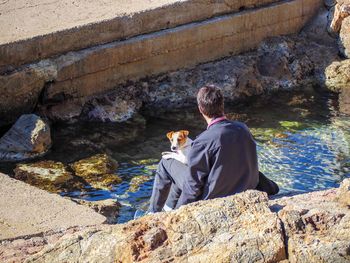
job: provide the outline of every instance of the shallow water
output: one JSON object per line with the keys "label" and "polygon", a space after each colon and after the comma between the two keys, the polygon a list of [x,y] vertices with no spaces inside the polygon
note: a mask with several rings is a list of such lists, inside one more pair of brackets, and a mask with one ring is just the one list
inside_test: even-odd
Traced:
{"label": "shallow water", "polygon": [[[280,185],[281,193],[296,192],[305,192],[336,187],[343,178],[350,177],[350,117],[339,114],[337,107],[337,99],[334,95],[304,91],[303,93],[283,94],[277,95],[269,100],[253,100],[247,103],[238,105],[228,105],[226,110],[228,118],[242,120],[248,125],[257,141],[260,170]],[[140,118],[123,126],[104,126],[98,125],[78,126],[56,126],[53,133],[55,143],[51,152],[45,159],[57,160],[68,163],[95,153],[106,152],[116,159],[120,165],[116,172],[124,181],[109,191],[90,189],[84,192],[70,192],[61,194],[91,200],[100,200],[110,198],[116,198],[123,206],[120,213],[119,222],[131,220],[136,209],[145,209],[151,193],[155,169],[160,157],[160,152],[169,150],[169,144],[165,135],[169,130],[188,129],[192,138],[199,134],[206,126],[196,108],[178,110],[174,112],[161,114],[157,113],[157,118],[147,114],[147,123]],[[142,180],[139,188],[130,188],[130,180],[138,175],[150,180]]]}

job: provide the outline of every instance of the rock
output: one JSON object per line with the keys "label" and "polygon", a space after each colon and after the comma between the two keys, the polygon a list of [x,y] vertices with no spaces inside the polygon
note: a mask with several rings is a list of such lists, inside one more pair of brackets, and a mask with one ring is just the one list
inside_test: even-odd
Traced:
{"label": "rock", "polygon": [[44,122],[41,118],[36,115],[32,114],[22,115],[4,136],[0,140],[0,161],[17,161],[29,159],[44,155],[48,151],[51,146],[51,138],[50,129],[49,125]]}
{"label": "rock", "polygon": [[277,79],[284,79],[289,80],[292,76],[289,67],[288,59],[290,58],[292,51],[289,41],[284,41],[278,38],[272,38],[267,40],[266,40],[260,44],[258,51],[259,60],[258,61],[257,66],[259,73],[263,76],[273,77]]}
{"label": "rock", "polygon": [[74,171],[77,176],[86,177],[97,175],[110,173],[114,172],[117,168],[118,167],[118,163],[107,155],[105,154],[98,154],[88,158],[80,160],[72,164],[71,167]]}
{"label": "rock", "polygon": [[332,7],[336,4],[336,0],[324,0],[324,4],[328,9]]}
{"label": "rock", "polygon": [[337,3],[330,11],[330,13],[328,19],[328,25],[327,29],[330,34],[334,36],[338,35],[342,26],[342,23],[345,18],[350,15],[350,2],[348,5],[347,3],[341,4]]}
{"label": "rock", "polygon": [[118,163],[106,154],[98,154],[88,158],[80,160],[70,165],[76,175],[82,178],[94,188],[106,189],[110,189],[114,185],[121,183],[122,179],[115,174],[113,174],[116,170],[118,166]]}
{"label": "rock", "polygon": [[[282,221],[286,232],[288,247],[289,262],[350,262],[350,233],[349,229],[350,223],[350,212],[349,208],[340,206],[336,200],[337,192],[340,190],[332,189],[331,190],[316,192],[273,200],[269,202],[273,210],[279,210],[278,215]],[[344,188],[343,193],[349,194],[349,190]]]}
{"label": "rock", "polygon": [[[264,193],[251,190],[232,196],[193,203],[173,211],[153,214],[119,225],[102,225],[86,228],[79,231],[67,231],[66,235],[57,238],[57,233],[53,233],[52,240],[45,235],[48,245],[42,249],[42,239],[37,240],[37,246],[26,240],[26,250],[20,246],[16,249],[13,242],[24,243],[21,239],[5,244],[0,244],[0,252],[10,248],[10,253],[26,258],[26,262],[126,262],[236,262],[349,262],[350,258],[350,210],[348,205],[338,205],[344,202],[338,198],[346,197],[346,204],[349,204],[350,182],[347,178],[341,185],[339,189],[334,189],[297,195],[281,197],[277,197],[269,201]],[[9,253],[0,253],[0,260],[6,257]],[[32,246],[35,252],[40,251],[34,255],[28,252]]]}
{"label": "rock", "polygon": [[333,91],[340,92],[341,90],[348,89],[350,84],[350,59],[340,61],[336,61],[330,64],[325,70],[325,75],[326,77],[325,84],[327,88]]}
{"label": "rock", "polygon": [[130,181],[130,186],[128,190],[128,192],[137,192],[142,184],[150,180],[151,178],[150,176],[144,175],[140,175],[138,176],[134,176]]}
{"label": "rock", "polygon": [[[329,11],[325,8],[320,8],[319,12],[317,14],[313,19],[308,22],[301,32],[300,35],[318,43],[321,43],[325,45],[331,45],[336,43],[335,35],[329,33],[330,27],[330,23],[333,12]],[[332,10],[334,9],[333,7]]]}
{"label": "rock", "polygon": [[67,100],[59,103],[54,104],[50,104],[40,105],[38,108],[37,112],[40,116],[44,116],[49,119],[55,122],[65,122],[72,123],[78,120],[83,108],[83,106],[79,101],[73,100]]}
{"label": "rock", "polygon": [[88,201],[80,199],[76,199],[72,198],[71,200],[81,205],[87,206],[91,208],[97,212],[97,213],[101,214],[107,218],[107,223],[112,224],[117,223],[117,219],[121,205],[117,200],[109,199],[97,201]]}
{"label": "rock", "polygon": [[339,111],[346,114],[350,115],[350,88],[344,88],[346,89],[342,89],[339,96]]}
{"label": "rock", "polygon": [[[218,61],[202,64],[190,69],[185,69],[165,74],[131,84],[140,88],[149,87],[149,92],[146,97],[144,103],[146,109],[150,109],[158,113],[167,109],[178,109],[186,106],[195,105],[197,90],[205,84],[214,84],[222,89],[226,101],[233,102],[238,102],[252,96],[270,94],[279,91],[305,89],[313,85],[324,86],[325,78],[325,68],[333,62],[339,60],[337,44],[335,40],[329,37],[327,41],[318,41],[319,34],[316,23],[314,27],[315,31],[309,31],[305,30],[301,36],[276,37],[266,39],[261,42],[257,51],[230,57]],[[323,15],[323,33],[327,35],[325,26],[326,22]]]}
{"label": "rock", "polygon": [[[339,49],[342,55],[347,58],[350,58],[350,16],[349,16],[343,20],[342,26],[340,31],[338,43],[339,45]],[[350,13],[350,3],[349,5],[349,15]]]}
{"label": "rock", "polygon": [[141,106],[142,104],[140,99],[134,96],[124,99],[120,91],[116,92],[112,92],[108,93],[103,96],[94,98],[85,104],[82,113],[82,118],[92,121],[109,122],[123,122],[133,117],[133,116]]}
{"label": "rock", "polygon": [[349,207],[350,209],[350,180],[349,178],[344,180],[343,181],[340,186],[337,192],[337,194],[336,201],[337,201],[342,204]]}
{"label": "rock", "polygon": [[0,73],[0,85],[1,89],[0,96],[0,127],[14,123],[21,115],[30,113],[33,111],[39,100],[40,95],[46,82],[48,82],[52,80],[56,74],[54,66],[44,60],[35,65],[31,65],[22,70],[10,70],[10,72],[4,73]]}
{"label": "rock", "polygon": [[30,258],[27,262],[58,262],[66,259],[72,262],[80,261],[95,262],[93,261],[106,262],[208,262],[276,262],[286,259],[282,226],[276,214],[272,213],[268,207],[268,200],[265,194],[255,191],[247,191],[247,192],[228,197],[194,203],[169,213],[159,213],[141,218],[122,225],[85,231],[62,238],[53,246],[47,248]]}
{"label": "rock", "polygon": [[78,181],[72,175],[65,167],[63,163],[51,161],[40,161],[35,163],[23,164],[18,164],[14,170],[14,178],[20,180],[44,190],[51,192],[73,191],[71,190],[82,188],[83,184]]}

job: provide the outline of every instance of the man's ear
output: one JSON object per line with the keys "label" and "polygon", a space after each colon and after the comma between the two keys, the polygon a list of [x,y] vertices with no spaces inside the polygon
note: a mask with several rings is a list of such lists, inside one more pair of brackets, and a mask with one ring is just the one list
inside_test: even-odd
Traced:
{"label": "man's ear", "polygon": [[166,135],[169,140],[171,140],[174,133],[174,131],[171,131],[166,134]]}
{"label": "man's ear", "polygon": [[187,137],[189,135],[189,131],[187,130],[181,130],[180,133],[181,133],[185,136]]}

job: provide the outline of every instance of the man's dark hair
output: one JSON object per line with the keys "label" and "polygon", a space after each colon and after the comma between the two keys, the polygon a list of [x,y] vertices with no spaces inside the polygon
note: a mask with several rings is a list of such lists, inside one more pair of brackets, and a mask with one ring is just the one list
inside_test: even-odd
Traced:
{"label": "man's dark hair", "polygon": [[197,100],[198,106],[201,112],[210,118],[220,117],[224,115],[224,99],[221,90],[217,87],[213,85],[207,85],[202,87],[199,91],[197,95]]}

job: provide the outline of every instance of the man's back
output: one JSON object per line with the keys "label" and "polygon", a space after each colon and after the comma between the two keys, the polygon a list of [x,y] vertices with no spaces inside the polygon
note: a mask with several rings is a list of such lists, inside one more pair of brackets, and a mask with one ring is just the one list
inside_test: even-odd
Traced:
{"label": "man's back", "polygon": [[182,195],[181,194],[177,208],[183,204],[203,199],[208,199],[227,196],[244,191],[248,189],[255,189],[259,181],[256,145],[249,130],[245,124],[235,121],[224,120],[211,126],[194,140],[189,156],[189,161],[190,175],[186,178]]}

